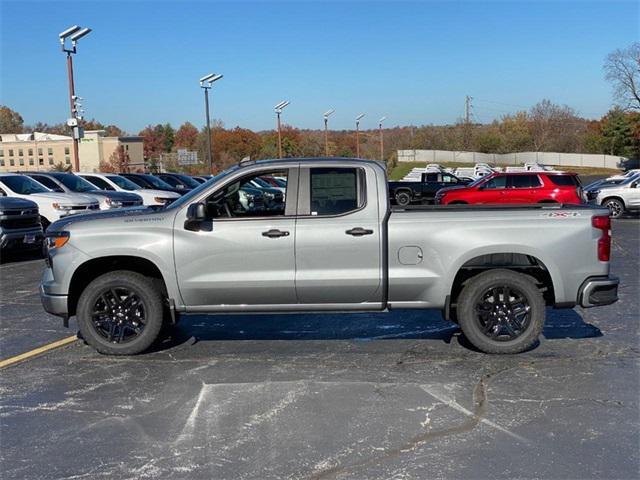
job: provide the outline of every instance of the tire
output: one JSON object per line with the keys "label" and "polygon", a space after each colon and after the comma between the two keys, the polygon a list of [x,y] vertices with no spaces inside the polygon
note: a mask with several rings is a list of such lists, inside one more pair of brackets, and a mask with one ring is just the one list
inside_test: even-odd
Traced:
{"label": "tire", "polygon": [[411,202],[411,197],[410,193],[405,191],[401,191],[396,193],[395,196],[396,203],[400,206],[408,206]]}
{"label": "tire", "polygon": [[117,355],[133,355],[147,350],[159,336],[163,323],[164,308],[162,296],[152,279],[135,272],[121,270],[107,273],[93,280],[80,295],[76,312],[80,333],[86,342],[102,354]]}
{"label": "tire", "polygon": [[482,273],[474,277],[466,284],[458,298],[456,305],[459,324],[465,336],[473,346],[486,353],[497,354],[512,354],[526,351],[536,343],[543,327],[545,316],[545,302],[542,294],[531,277],[505,269],[494,269]]}
{"label": "tire", "polygon": [[624,203],[620,200],[615,198],[611,198],[604,201],[602,206],[606,206],[609,210],[611,218],[619,218],[625,211],[625,207]]}

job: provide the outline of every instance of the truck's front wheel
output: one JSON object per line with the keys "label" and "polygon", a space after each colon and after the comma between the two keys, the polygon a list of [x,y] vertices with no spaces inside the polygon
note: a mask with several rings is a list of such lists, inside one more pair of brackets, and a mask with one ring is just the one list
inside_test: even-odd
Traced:
{"label": "truck's front wheel", "polygon": [[487,353],[506,354],[523,352],[535,344],[543,328],[545,312],[545,303],[541,292],[530,277],[506,269],[493,269],[475,276],[465,285],[457,301],[457,311],[459,323],[466,338],[478,349]]}
{"label": "truck's front wheel", "polygon": [[163,323],[163,304],[162,297],[152,280],[138,273],[122,270],[107,273],[93,280],[85,289],[79,299],[77,309],[77,318],[80,331],[85,341],[100,353],[115,355],[133,355],[144,351],[153,343],[158,336]]}

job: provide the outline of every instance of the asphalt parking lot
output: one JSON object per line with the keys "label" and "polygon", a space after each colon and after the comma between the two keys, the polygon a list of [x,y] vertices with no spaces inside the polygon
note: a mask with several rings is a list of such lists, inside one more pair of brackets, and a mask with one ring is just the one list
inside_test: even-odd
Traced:
{"label": "asphalt parking lot", "polygon": [[[438,313],[397,311],[388,314],[217,316],[186,316],[171,338],[148,354],[127,358],[102,357],[80,341],[0,371],[0,458],[2,479],[108,479],[135,478],[269,479],[556,478],[636,478],[640,475],[639,260],[640,220],[636,217],[614,220],[612,272],[621,278],[620,302],[597,309],[549,310],[541,345],[527,353],[513,356],[489,356],[469,349],[454,325],[443,321]],[[7,358],[74,333],[43,312],[36,293],[43,260],[18,259],[0,265],[0,358]]]}

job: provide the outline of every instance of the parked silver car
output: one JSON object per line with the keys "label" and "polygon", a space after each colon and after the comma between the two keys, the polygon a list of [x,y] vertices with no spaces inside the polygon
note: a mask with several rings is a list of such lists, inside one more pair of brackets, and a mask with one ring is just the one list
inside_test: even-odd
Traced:
{"label": "parked silver car", "polygon": [[637,173],[618,183],[600,185],[586,192],[587,199],[589,203],[608,207],[611,217],[615,218],[619,217],[628,211],[640,210],[640,174]]}

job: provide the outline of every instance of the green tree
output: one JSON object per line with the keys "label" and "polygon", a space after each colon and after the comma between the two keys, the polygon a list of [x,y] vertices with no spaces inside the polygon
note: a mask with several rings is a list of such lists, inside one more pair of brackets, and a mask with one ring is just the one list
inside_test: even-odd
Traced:
{"label": "green tree", "polygon": [[602,119],[602,128],[603,143],[606,154],[637,158],[639,157],[640,143],[638,136],[640,129],[640,114],[634,113],[626,113],[620,107],[616,107],[608,112],[606,116]]}

